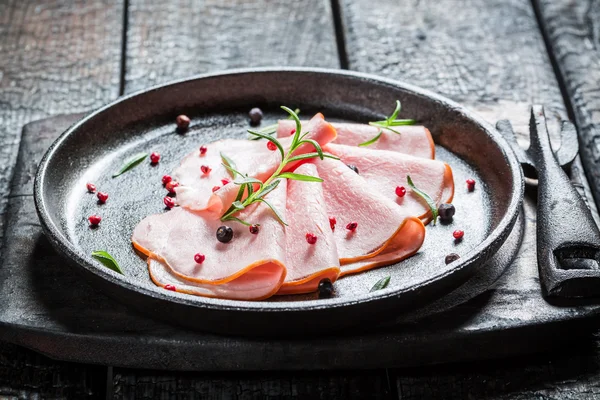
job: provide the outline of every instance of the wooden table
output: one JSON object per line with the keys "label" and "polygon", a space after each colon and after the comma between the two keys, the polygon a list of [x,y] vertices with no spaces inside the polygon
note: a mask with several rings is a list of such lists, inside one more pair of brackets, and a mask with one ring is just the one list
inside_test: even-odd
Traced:
{"label": "wooden table", "polygon": [[[243,66],[294,65],[352,69],[404,80],[436,91],[480,111],[490,121],[509,117],[523,135],[530,103],[543,103],[553,123],[569,116],[577,122],[587,160],[588,177],[593,186],[600,187],[600,169],[593,167],[600,155],[596,141],[600,132],[600,1],[582,0],[385,0],[208,0],[195,2],[182,0],[150,0],[58,1],[9,0],[0,2],[0,181],[0,212],[4,212],[22,125],[52,115],[90,110],[125,93],[187,75]],[[447,366],[415,370],[390,370],[290,373],[181,374],[132,370],[58,362],[13,345],[0,344],[0,398],[50,397],[55,398],[220,398],[400,398],[404,399],[449,398],[527,399],[531,398],[590,399],[600,396],[600,360],[596,347],[575,346],[564,353],[473,365]]]}

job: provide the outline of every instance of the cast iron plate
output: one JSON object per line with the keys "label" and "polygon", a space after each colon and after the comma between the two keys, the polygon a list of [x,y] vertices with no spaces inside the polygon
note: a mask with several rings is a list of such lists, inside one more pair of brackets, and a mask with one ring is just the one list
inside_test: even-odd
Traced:
{"label": "cast iron plate", "polygon": [[[90,114],[65,132],[50,148],[42,161],[36,177],[35,192],[36,207],[43,227],[52,244],[104,292],[141,311],[194,328],[222,333],[260,335],[308,334],[342,330],[350,326],[391,317],[426,304],[461,285],[499,249],[515,223],[523,192],[523,182],[519,166],[507,143],[491,126],[459,105],[437,95],[409,85],[359,73],[331,70],[286,68],[241,70],[201,76],[157,87],[122,98]],[[336,284],[336,296],[320,300],[313,295],[276,297],[268,301],[248,302],[201,298],[167,291],[156,287],[149,279],[144,261],[133,251],[129,239],[134,227],[143,216],[163,211],[161,176],[172,171],[182,157],[202,144],[227,137],[245,137],[248,126],[247,111],[257,105],[266,111],[265,126],[281,117],[280,104],[301,108],[304,117],[321,110],[331,120],[367,121],[381,118],[390,112],[397,98],[403,102],[402,116],[415,118],[430,129],[438,146],[436,158],[449,162],[453,169],[456,185],[455,204],[458,210],[451,225],[428,226],[426,241],[419,254],[400,264],[341,279]],[[153,167],[147,162],[117,178],[110,177],[126,158],[140,151],[159,151],[162,155],[161,164]],[[89,253],[97,249],[109,250],[125,271],[125,276],[114,273],[92,259]],[[89,180],[111,195],[106,205],[98,205],[95,196],[87,193],[85,185]],[[184,136],[175,132],[173,120],[181,112],[193,118],[190,130]],[[391,275],[390,286],[384,290],[368,293],[374,283],[386,275]],[[86,217],[97,212],[104,218],[99,229],[90,229]],[[463,181],[471,176],[479,182],[476,191],[468,194]],[[466,232],[464,240],[456,245],[450,233],[458,227]],[[461,260],[446,266],[443,258],[450,252],[460,253]]]}

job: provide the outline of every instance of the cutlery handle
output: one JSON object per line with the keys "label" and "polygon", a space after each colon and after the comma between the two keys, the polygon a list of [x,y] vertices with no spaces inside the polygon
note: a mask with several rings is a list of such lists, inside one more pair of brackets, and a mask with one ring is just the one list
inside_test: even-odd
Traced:
{"label": "cutlery handle", "polygon": [[528,152],[535,164],[538,174],[537,235],[537,257],[542,287],[545,295],[561,297],[585,297],[600,296],[600,233],[588,208],[579,194],[571,184],[570,180],[558,164],[551,147],[543,107],[534,105],[530,121],[531,143]]}

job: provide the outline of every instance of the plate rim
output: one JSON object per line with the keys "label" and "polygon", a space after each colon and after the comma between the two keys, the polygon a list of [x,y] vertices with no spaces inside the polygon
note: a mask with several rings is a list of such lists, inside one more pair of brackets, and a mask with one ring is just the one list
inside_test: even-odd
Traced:
{"label": "plate rim", "polygon": [[[136,292],[156,299],[209,310],[259,312],[263,313],[298,312],[348,307],[352,305],[368,303],[399,296],[412,292],[460,271],[478,261],[489,247],[498,241],[504,242],[516,222],[524,193],[524,182],[521,168],[510,146],[498,131],[475,112],[450,99],[429,90],[407,83],[373,74],[337,69],[300,67],[276,67],[238,68],[200,74],[191,76],[142,89],[118,98],[90,112],[70,127],[55,140],[45,153],[36,172],[34,184],[34,198],[36,210],[44,233],[54,247],[76,265],[101,278],[119,286],[123,289]],[[346,298],[276,302],[231,300],[188,295],[139,285],[133,279],[115,272],[107,268],[101,268],[83,256],[68,238],[63,235],[50,216],[44,200],[44,180],[50,162],[65,140],[75,133],[81,126],[105,111],[137,96],[192,81],[238,75],[244,75],[258,73],[288,73],[286,72],[328,75],[334,75],[388,85],[394,88],[399,88],[448,106],[480,125],[498,146],[508,164],[513,180],[511,200],[504,215],[498,224],[485,239],[467,253],[456,266],[426,280],[410,286],[396,289],[390,288],[364,294],[350,300]]]}

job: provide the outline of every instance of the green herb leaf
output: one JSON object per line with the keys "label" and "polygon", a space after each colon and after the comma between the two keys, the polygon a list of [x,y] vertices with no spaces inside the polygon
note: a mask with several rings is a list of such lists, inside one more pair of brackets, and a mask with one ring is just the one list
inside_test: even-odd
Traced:
{"label": "green herb leaf", "polygon": [[[320,155],[316,152],[310,152],[312,153],[307,153],[300,155],[292,157],[287,161],[290,163],[296,161],[318,157]],[[323,156],[324,158],[328,158],[336,160],[339,160],[340,158],[329,153],[323,152]]]}
{"label": "green herb leaf", "polygon": [[241,210],[245,209],[245,207],[242,203],[241,201],[234,201],[232,204],[233,207],[237,210]]}
{"label": "green herb leaf", "polygon": [[296,125],[296,130],[294,134],[290,148],[293,149],[296,147],[300,137],[301,131],[301,123],[297,114],[289,108],[284,106],[280,107],[289,114],[289,118],[293,119],[295,121]]}
{"label": "green herb leaf", "polygon": [[246,177],[241,180],[235,181],[234,180],[234,184],[238,185],[253,184],[257,184],[262,187],[263,186],[263,182],[262,181],[255,178]]}
{"label": "green herb leaf", "polygon": [[233,178],[235,179],[238,174],[241,175],[236,169],[236,166],[232,159],[225,155],[224,153],[220,152],[221,159],[223,164],[227,169],[232,177]]}
{"label": "green herb leaf", "polygon": [[268,202],[265,199],[261,198],[257,200],[260,201],[266,204],[273,212],[279,222],[284,225],[287,226],[287,223],[285,222],[280,214],[275,207],[274,207]]}
{"label": "green herb leaf", "polygon": [[266,135],[256,131],[250,130],[248,130],[249,133],[268,140],[275,144],[276,146],[279,150],[283,160],[285,157],[285,152],[282,145],[281,144],[277,139],[271,136]]}
{"label": "green herb leaf", "polygon": [[141,163],[148,155],[147,153],[139,153],[126,160],[120,170],[113,174],[112,176],[113,178],[117,177],[126,172],[130,170]]}
{"label": "green herb leaf", "polygon": [[407,176],[407,180],[408,184],[413,191],[414,192],[425,200],[430,209],[432,213],[433,219],[433,223],[435,226],[438,215],[438,211],[436,203],[434,202],[430,196],[415,186],[410,176],[408,174]]}
{"label": "green herb leaf", "polygon": [[263,188],[261,192],[257,194],[256,199],[260,199],[266,196],[266,195],[272,191],[279,185],[280,181],[279,179],[278,179],[263,187]]}
{"label": "green herb leaf", "polygon": [[389,276],[388,276],[381,279],[371,288],[370,292],[371,292],[383,289],[387,287],[390,281],[391,277]]}
{"label": "green herb leaf", "polygon": [[323,152],[321,147],[319,143],[312,139],[304,139],[298,142],[298,146],[305,143],[310,144],[314,147],[320,159],[323,160]]}
{"label": "green herb leaf", "polygon": [[222,221],[235,221],[240,223],[246,226],[251,226],[252,224],[239,218],[231,216],[222,219]]}
{"label": "green herb leaf", "polygon": [[401,104],[399,100],[396,100],[396,107],[394,111],[390,117],[388,118],[387,119],[388,122],[392,121],[396,119],[401,109]]}
{"label": "green herb leaf", "polygon": [[401,126],[414,125],[416,122],[416,120],[412,119],[397,119],[390,121],[389,126]]}
{"label": "green herb leaf", "polygon": [[222,164],[230,173],[233,177],[234,175],[245,176],[241,172],[226,164],[227,163],[222,163]]}
{"label": "green herb leaf", "polygon": [[381,137],[382,133],[383,133],[381,129],[380,129],[377,135],[371,139],[362,143],[361,143],[357,146],[361,147],[365,147],[370,145],[374,143]]}
{"label": "green herb leaf", "polygon": [[101,262],[103,265],[112,270],[123,275],[124,274],[117,262],[108,252],[100,250],[91,252],[92,257]]}
{"label": "green herb leaf", "polygon": [[284,178],[296,180],[300,181],[315,182],[323,182],[323,179],[316,177],[302,174],[292,173],[287,172],[285,173],[280,174],[276,177],[280,178]]}

